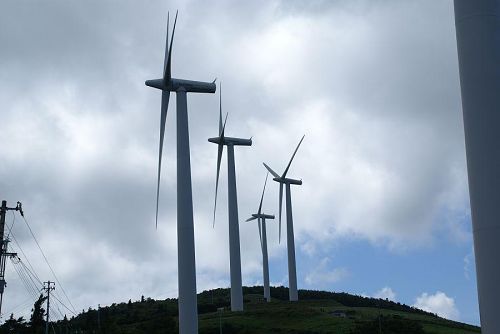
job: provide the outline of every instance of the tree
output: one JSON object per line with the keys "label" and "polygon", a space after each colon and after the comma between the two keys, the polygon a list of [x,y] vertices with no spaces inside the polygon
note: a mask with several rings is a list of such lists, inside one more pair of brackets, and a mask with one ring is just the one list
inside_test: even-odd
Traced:
{"label": "tree", "polygon": [[30,320],[30,326],[32,330],[33,333],[41,333],[43,328],[45,311],[42,307],[42,305],[48,297],[45,297],[41,294],[37,301],[35,301],[32,311],[31,317]]}
{"label": "tree", "polygon": [[12,312],[9,318],[9,319],[5,321],[4,325],[2,325],[2,329],[5,329],[6,331],[2,330],[1,332],[12,333],[24,333],[27,328],[27,325],[23,317],[21,317],[17,319],[14,318],[14,314]]}

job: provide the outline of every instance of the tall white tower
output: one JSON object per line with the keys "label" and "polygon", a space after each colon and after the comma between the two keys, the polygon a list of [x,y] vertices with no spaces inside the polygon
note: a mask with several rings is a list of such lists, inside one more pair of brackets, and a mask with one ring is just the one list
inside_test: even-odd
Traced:
{"label": "tall white tower", "polygon": [[500,312],[497,304],[500,299],[500,265],[499,261],[500,251],[500,0],[455,0],[455,18],[463,112],[469,184],[477,278],[482,334],[500,334]]}

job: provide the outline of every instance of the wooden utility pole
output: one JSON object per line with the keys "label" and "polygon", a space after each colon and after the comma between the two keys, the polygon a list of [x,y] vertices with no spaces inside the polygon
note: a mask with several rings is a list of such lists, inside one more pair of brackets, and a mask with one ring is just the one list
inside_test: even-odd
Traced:
{"label": "wooden utility pole", "polygon": [[46,281],[48,282],[44,282],[44,285],[43,290],[47,292],[47,306],[46,319],[45,334],[48,334],[49,323],[49,319],[50,299],[50,291],[55,289],[55,283],[50,281]]}
{"label": "wooden utility pole", "polygon": [[18,202],[16,208],[7,208],[7,201],[3,200],[1,204],[0,211],[0,315],[1,317],[1,312],[3,297],[3,293],[6,285],[5,276],[5,266],[7,257],[12,257],[18,255],[15,253],[11,253],[7,252],[7,249],[9,240],[4,238],[5,220],[7,211],[12,210],[19,211],[23,216],[22,206],[20,202]]}

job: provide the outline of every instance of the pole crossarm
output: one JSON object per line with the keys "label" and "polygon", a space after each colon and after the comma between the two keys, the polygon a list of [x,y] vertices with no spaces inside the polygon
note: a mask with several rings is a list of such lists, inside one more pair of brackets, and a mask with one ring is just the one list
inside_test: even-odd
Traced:
{"label": "pole crossarm", "polygon": [[2,206],[0,209],[0,213],[3,214],[8,211],[19,211],[22,217],[23,216],[24,218],[24,213],[22,207],[22,203],[18,201],[16,207],[12,207],[12,208],[6,206],[3,206],[3,202],[7,203],[5,202],[7,201],[2,201]]}

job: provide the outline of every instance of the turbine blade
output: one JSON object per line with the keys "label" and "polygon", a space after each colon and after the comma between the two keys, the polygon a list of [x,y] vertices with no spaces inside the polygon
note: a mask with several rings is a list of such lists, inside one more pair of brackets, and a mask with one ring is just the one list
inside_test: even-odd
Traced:
{"label": "turbine blade", "polygon": [[162,91],[161,111],[160,128],[159,156],[158,165],[157,191],[156,214],[156,223],[155,225],[157,230],[158,223],[158,219],[159,197],[160,181],[161,169],[162,155],[164,136],[166,119],[167,115],[169,101],[170,93],[169,91]]}
{"label": "turbine blade", "polygon": [[218,146],[217,168],[216,177],[215,197],[214,207],[213,220],[213,228],[215,225],[216,206],[217,202],[218,186],[218,185],[220,170],[221,161],[222,157],[223,149],[223,145],[221,142]]}
{"label": "turbine blade", "polygon": [[258,220],[259,234],[261,246],[261,251],[263,248],[262,233],[262,228],[261,219],[259,218]]}
{"label": "turbine blade", "polygon": [[279,244],[281,240],[281,225],[282,207],[283,189],[283,183],[280,182],[279,199]]}
{"label": "turbine blade", "polygon": [[254,217],[251,217],[247,219],[246,222],[249,222],[258,218]]}
{"label": "turbine blade", "polygon": [[167,64],[164,75],[164,79],[168,79],[169,81],[171,78],[171,60],[172,48],[174,37],[176,24],[178,13],[178,11],[176,11],[176,15],[175,18],[174,23],[171,40],[170,41],[170,46],[168,51],[168,55]]}
{"label": "turbine blade", "polygon": [[268,164],[263,163],[263,164],[266,168],[274,177],[279,178],[280,176],[267,165]]}
{"label": "turbine blade", "polygon": [[222,134],[223,125],[222,120],[222,110],[221,93],[221,83],[219,83],[219,87],[220,99],[219,103],[220,105],[219,124],[219,136],[223,135]]}
{"label": "turbine blade", "polygon": [[163,78],[166,79],[165,76],[167,68],[168,57],[169,45],[169,11],[167,14],[167,24],[166,43],[165,49],[164,66],[164,72],[163,70],[164,75]]}
{"label": "turbine blade", "polygon": [[296,154],[298,149],[302,142],[305,136],[304,134],[300,141],[291,158],[282,176],[284,178],[286,175],[289,169],[293,159],[294,159],[295,154]]}
{"label": "turbine blade", "polygon": [[263,201],[264,194],[265,190],[268,177],[269,173],[267,173],[266,176],[265,182],[262,194],[260,203],[258,211],[258,214],[261,214],[261,212]]}
{"label": "turbine blade", "polygon": [[225,131],[225,128],[228,116],[228,113],[226,113],[226,116],[223,124],[222,129],[220,133],[221,142],[223,140]]}

